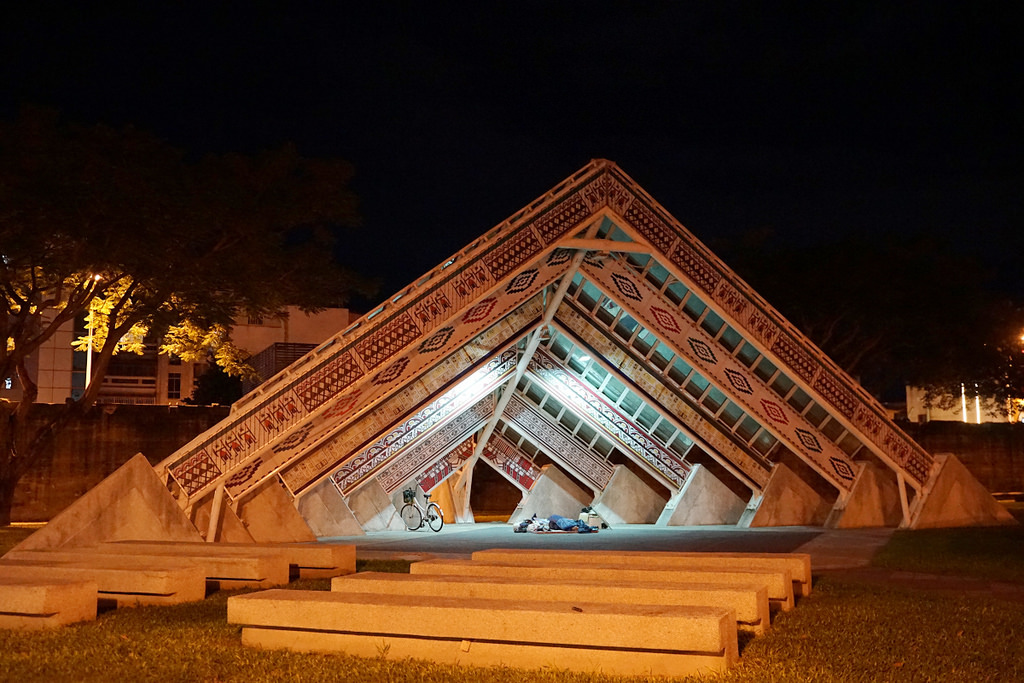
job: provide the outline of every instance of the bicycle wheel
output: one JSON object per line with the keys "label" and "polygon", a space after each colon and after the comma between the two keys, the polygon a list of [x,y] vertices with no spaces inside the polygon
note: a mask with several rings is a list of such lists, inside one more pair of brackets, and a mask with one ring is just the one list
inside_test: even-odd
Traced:
{"label": "bicycle wheel", "polygon": [[439,506],[435,503],[430,503],[427,507],[427,513],[426,517],[429,527],[435,532],[439,532],[442,528],[444,523],[443,518],[443,514]]}
{"label": "bicycle wheel", "polygon": [[418,508],[413,504],[405,504],[401,510],[401,516],[403,521],[409,530],[418,530],[422,525],[422,514]]}

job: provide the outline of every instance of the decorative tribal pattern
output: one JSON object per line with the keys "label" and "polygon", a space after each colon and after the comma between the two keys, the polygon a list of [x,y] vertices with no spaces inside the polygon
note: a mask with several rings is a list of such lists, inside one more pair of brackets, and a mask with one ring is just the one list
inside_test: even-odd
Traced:
{"label": "decorative tribal pattern", "polygon": [[372,370],[385,361],[393,357],[396,353],[421,336],[420,330],[416,325],[412,316],[407,313],[403,313],[394,317],[375,331],[373,336],[362,340],[355,345],[355,349],[366,370]]}
{"label": "decorative tribal pattern", "polygon": [[630,387],[636,387],[656,401],[671,414],[673,423],[728,469],[736,471],[739,477],[749,482],[754,489],[761,489],[766,485],[770,475],[769,465],[762,463],[743,450],[713,422],[709,421],[705,414],[697,411],[664,384],[664,380],[652,374],[649,368],[633,360],[599,328],[595,327],[587,317],[573,309],[567,302],[563,302],[557,312],[555,321],[559,330],[568,336],[577,338],[604,358],[611,368],[619,368],[614,374],[617,380]]}
{"label": "decorative tribal pattern", "polygon": [[[363,479],[371,473],[379,469],[420,438],[454,418],[489,394],[514,371],[517,359],[515,347],[506,350],[493,360],[461,382],[454,388],[429,404],[413,416],[357,454],[347,460],[330,478],[345,496]],[[455,436],[449,435],[438,438],[453,440]],[[467,419],[471,419],[471,415],[467,413]]]}
{"label": "decorative tribal pattern", "polygon": [[503,418],[516,425],[519,431],[528,436],[531,442],[554,460],[571,470],[593,486],[597,490],[603,490],[609,483],[613,470],[612,466],[589,450],[580,446],[559,427],[551,423],[547,417],[517,396],[513,394],[503,414]]}
{"label": "decorative tribal pattern", "polygon": [[[879,451],[889,457],[919,484],[926,483],[934,462],[931,456],[887,419],[881,406],[840,369],[763,301],[724,264],[710,254],[695,236],[659,207],[619,169],[613,166],[606,178],[582,191],[593,192],[595,187],[601,187],[606,196],[617,195],[616,209],[637,233],[657,244],[665,242],[661,235],[672,235],[668,242],[675,245],[670,248],[659,248],[679,271],[696,287],[702,299],[717,302],[720,311],[728,313],[751,340],[755,340],[787,362],[794,362],[793,371],[800,374],[811,387],[818,391],[820,374],[828,372],[843,391],[818,394],[827,402],[838,399],[840,403],[832,405],[843,415],[851,415],[850,407],[842,404],[843,399],[852,399],[855,404],[853,424]],[[885,422],[885,428],[876,430],[869,428],[877,421]],[[648,209],[647,213],[635,207],[638,203]],[[781,336],[787,339],[777,347]]]}
{"label": "decorative tribal pattern", "polygon": [[492,434],[484,448],[482,456],[493,464],[497,470],[524,492],[530,491],[541,473],[532,460],[512,443],[498,434]]}
{"label": "decorative tribal pattern", "polygon": [[[721,358],[713,351],[714,340],[682,314],[677,315],[677,324],[684,330],[682,335],[674,334],[659,322],[659,317],[650,313],[650,305],[666,306],[661,294],[639,279],[633,284],[644,293],[642,304],[619,298],[620,305],[703,375],[786,444],[792,450],[813,466],[840,490],[849,490],[851,482],[839,474],[832,464],[833,460],[847,463],[849,471],[854,469],[847,455],[829,441],[820,441],[813,437],[813,443],[804,435],[812,435],[816,430],[806,419],[787,404],[775,403],[772,410],[766,410],[762,400],[772,401],[775,394],[734,357],[723,354]],[[620,269],[620,275],[625,276],[625,268],[617,261],[608,263],[602,272],[581,267],[581,272],[596,285],[611,296],[618,286],[609,276],[609,270]],[[745,377],[751,392],[737,391],[729,375]]]}
{"label": "decorative tribal pattern", "polygon": [[221,475],[221,471],[210,457],[203,449],[169,471],[187,496],[191,496]]}
{"label": "decorative tribal pattern", "polygon": [[646,433],[638,428],[630,419],[623,415],[601,395],[596,393],[576,376],[564,370],[556,360],[539,348],[528,366],[529,370],[549,392],[573,407],[578,415],[622,445],[626,451],[651,466],[678,489],[684,484],[691,470],[691,465],[671,451],[663,447]]}
{"label": "decorative tribal pattern", "polygon": [[[460,413],[453,419],[431,432],[414,446],[392,460],[376,479],[389,495],[435,460],[442,457],[458,444],[464,442],[487,422],[493,414],[495,406],[493,396],[489,394],[474,405]],[[330,478],[343,495],[349,495],[354,488],[354,483],[345,478],[339,477],[340,471]]]}
{"label": "decorative tribal pattern", "polygon": [[450,476],[460,469],[465,462],[470,458],[474,450],[474,442],[471,438],[465,440],[449,453],[437,461],[417,476],[417,484],[425,492],[430,492]]}

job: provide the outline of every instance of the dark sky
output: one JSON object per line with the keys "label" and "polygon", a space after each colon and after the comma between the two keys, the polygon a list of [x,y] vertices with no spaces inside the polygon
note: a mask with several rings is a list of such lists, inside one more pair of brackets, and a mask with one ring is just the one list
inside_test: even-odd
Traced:
{"label": "dark sky", "polygon": [[52,105],[73,121],[137,125],[191,152],[257,151],[292,140],[306,156],[343,157],[355,163],[365,225],[342,259],[385,281],[381,297],[407,284],[595,157],[614,160],[704,241],[726,240],[750,230],[770,228],[784,244],[926,230],[977,252],[1001,269],[1002,283],[1024,294],[1014,266],[1022,254],[1022,125],[1024,121],[1021,28],[1013,3],[882,3],[548,2],[414,2],[308,3],[105,3],[105,9],[87,8],[88,3],[7,2],[0,11],[0,114],[10,116],[21,102]]}

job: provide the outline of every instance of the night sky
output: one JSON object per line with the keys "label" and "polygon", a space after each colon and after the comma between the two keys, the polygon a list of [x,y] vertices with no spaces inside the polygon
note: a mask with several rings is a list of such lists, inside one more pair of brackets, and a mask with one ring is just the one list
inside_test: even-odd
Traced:
{"label": "night sky", "polygon": [[354,163],[365,228],[347,241],[341,260],[383,280],[381,297],[398,290],[594,158],[611,158],[706,243],[769,227],[781,244],[924,231],[949,240],[999,268],[1001,285],[1024,295],[1014,264],[1023,252],[1022,221],[1022,26],[1010,3],[889,3],[547,2],[457,3],[317,3],[322,10],[298,9],[299,3],[137,3],[88,8],[89,3],[8,2],[0,12],[0,116],[12,116],[23,101],[52,106],[77,123],[135,124],[196,155],[230,151],[254,152],[293,141],[305,156],[342,157]]}

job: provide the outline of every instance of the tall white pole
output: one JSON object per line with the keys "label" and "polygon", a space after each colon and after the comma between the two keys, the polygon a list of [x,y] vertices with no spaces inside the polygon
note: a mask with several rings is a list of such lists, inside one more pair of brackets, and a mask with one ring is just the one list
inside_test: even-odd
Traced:
{"label": "tall white pole", "polygon": [[93,338],[93,330],[90,323],[88,331],[88,339],[87,358],[85,374],[85,389],[88,389],[91,380],[92,362]]}

